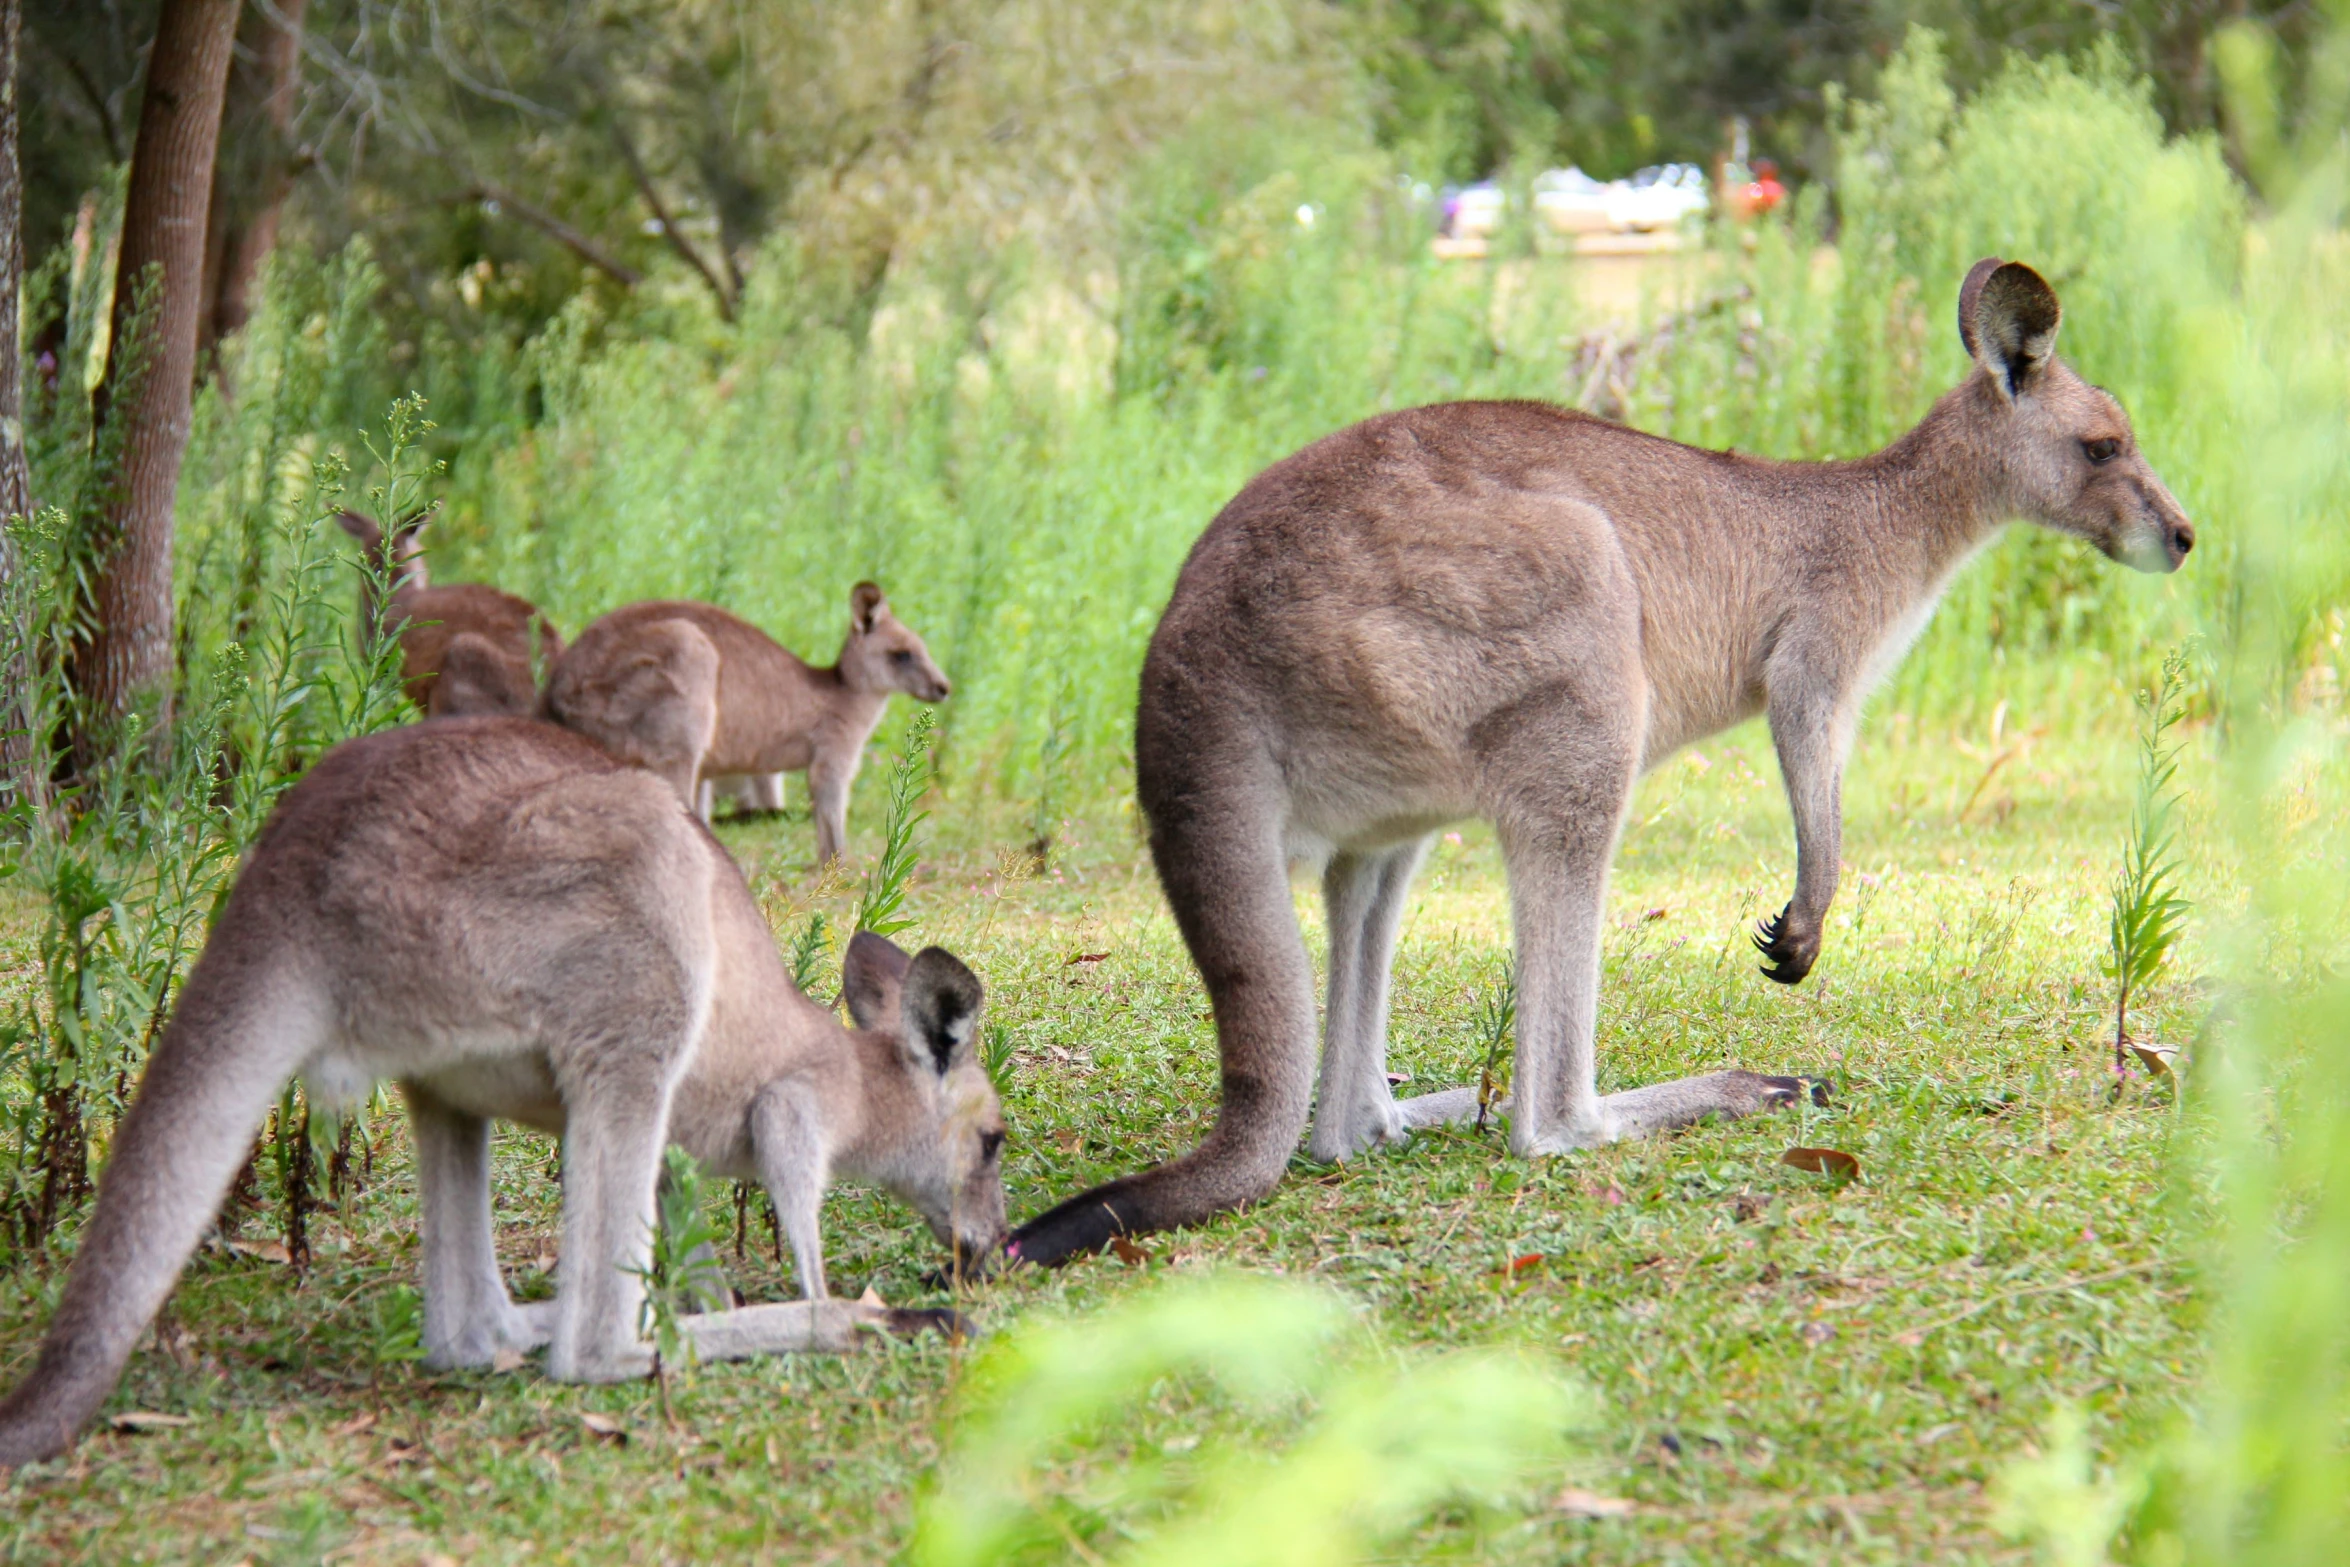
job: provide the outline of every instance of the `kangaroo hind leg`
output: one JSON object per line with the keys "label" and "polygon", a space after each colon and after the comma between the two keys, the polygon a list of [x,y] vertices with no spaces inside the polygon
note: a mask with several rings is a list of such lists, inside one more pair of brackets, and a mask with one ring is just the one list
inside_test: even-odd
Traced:
{"label": "kangaroo hind leg", "polygon": [[1386,1035],[1393,948],[1408,887],[1427,848],[1426,837],[1373,853],[1339,852],[1325,868],[1324,886],[1329,928],[1329,979],[1321,1076],[1309,1146],[1313,1158],[1329,1162],[1405,1136],[1405,1123],[1386,1078]]}
{"label": "kangaroo hind leg", "polygon": [[520,1309],[508,1296],[495,1253],[490,1174],[490,1125],[485,1119],[447,1107],[421,1084],[402,1083],[415,1146],[422,1225],[425,1360],[434,1370],[493,1366],[500,1351],[517,1352],[542,1347],[552,1332],[551,1314]]}

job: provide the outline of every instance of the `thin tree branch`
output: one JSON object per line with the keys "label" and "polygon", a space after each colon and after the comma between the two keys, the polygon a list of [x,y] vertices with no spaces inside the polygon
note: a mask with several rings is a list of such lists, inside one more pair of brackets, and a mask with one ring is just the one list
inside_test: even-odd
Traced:
{"label": "thin tree branch", "polygon": [[493,184],[477,183],[459,195],[449,198],[453,202],[481,201],[494,203],[521,221],[548,235],[588,264],[632,289],[644,280],[641,273],[615,257],[593,239],[551,213]]}
{"label": "thin tree branch", "polygon": [[680,230],[666,206],[624,128],[615,118],[611,131],[615,143],[630,171],[632,178],[673,250],[700,274],[714,295],[722,319],[730,323],[734,320],[734,300],[723,280]]}

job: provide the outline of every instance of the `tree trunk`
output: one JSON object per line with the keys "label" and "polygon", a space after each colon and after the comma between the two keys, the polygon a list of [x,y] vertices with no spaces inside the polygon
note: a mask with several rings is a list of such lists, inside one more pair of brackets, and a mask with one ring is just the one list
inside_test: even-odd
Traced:
{"label": "tree trunk", "polygon": [[251,315],[252,290],[262,265],[275,246],[281,212],[293,188],[300,158],[291,138],[300,81],[301,39],[307,0],[277,0],[275,7],[249,6],[238,31],[239,48],[231,63],[218,158],[212,184],[206,255],[205,309],[199,325],[199,356],[242,327]]}
{"label": "tree trunk", "polygon": [[238,0],[164,0],[150,57],[125,203],[107,364],[92,405],[105,472],[95,476],[101,490],[85,513],[87,557],[94,576],[90,628],[74,651],[72,680],[81,705],[76,749],[84,766],[143,693],[156,693],[167,706],[173,662],[173,532],[175,491],[189,429],[208,206]]}
{"label": "tree trunk", "polygon": [[8,522],[30,511],[29,473],[22,426],[24,404],[21,371],[19,301],[23,274],[21,169],[19,164],[16,84],[21,15],[21,0],[0,0],[0,802],[34,798],[35,771],[32,764],[30,608],[20,576],[22,566]]}

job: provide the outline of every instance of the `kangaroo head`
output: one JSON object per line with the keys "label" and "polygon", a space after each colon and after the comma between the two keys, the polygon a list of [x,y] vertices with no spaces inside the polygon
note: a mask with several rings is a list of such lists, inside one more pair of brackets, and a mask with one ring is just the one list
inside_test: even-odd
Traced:
{"label": "kangaroo head", "polygon": [[337,513],[337,523],[362,546],[368,568],[381,577],[392,590],[421,590],[430,585],[421,536],[432,512],[424,508],[396,525],[388,535],[372,517],[348,509]]}
{"label": "kangaroo head", "polygon": [[2039,273],[2022,263],[1986,258],[1975,264],[1962,285],[1958,313],[1962,341],[1979,366],[1994,420],[2005,426],[1995,433],[2011,506],[2033,522],[2086,539],[2111,558],[2141,571],[2176,571],[2194,545],[2194,526],[2138,448],[2129,419],[2113,397],[2080,376],[2054,354],[2062,313],[2055,291]]}
{"label": "kangaroo head", "polygon": [[889,1044],[888,1067],[902,1093],[873,1095],[874,1101],[903,1107],[893,1126],[875,1128],[886,1145],[869,1160],[869,1174],[916,1210],[971,1271],[977,1271],[999,1252],[1007,1233],[1000,1161],[1005,1132],[1001,1104],[977,1051],[983,987],[964,963],[942,949],[929,946],[910,958],[891,942],[868,931],[851,940],[844,964],[844,994],[857,1027]]}
{"label": "kangaroo head", "polygon": [[839,661],[840,672],[851,689],[878,693],[903,692],[926,702],[938,702],[950,695],[950,682],[931,657],[922,639],[894,617],[880,588],[871,582],[861,582],[852,590],[850,631]]}

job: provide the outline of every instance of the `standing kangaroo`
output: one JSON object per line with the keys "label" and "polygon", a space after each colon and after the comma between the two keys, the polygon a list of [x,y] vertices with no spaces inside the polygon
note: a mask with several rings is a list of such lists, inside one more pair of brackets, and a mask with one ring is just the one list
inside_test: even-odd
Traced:
{"label": "standing kangaroo", "polygon": [[587,626],[552,670],[544,703],[548,716],[600,743],[623,759],[663,774],[708,821],[715,787],[747,781],[760,803],[779,808],[783,772],[808,771],[820,863],[830,863],[845,850],[847,800],[867,743],[892,693],[903,692],[925,702],[943,701],[952,689],[918,635],[895,619],[879,587],[863,581],[851,593],[851,627],[835,666],[812,668],[748,622],[711,605],[676,601],[636,603],[611,612]]}
{"label": "standing kangaroo", "polygon": [[423,513],[397,526],[388,537],[374,519],[349,510],[338,513],[337,522],[362,546],[371,574],[360,605],[363,631],[371,637],[378,623],[375,581],[391,583],[388,623],[400,627],[403,679],[408,696],[429,717],[499,713],[527,715],[537,706],[537,671],[550,668],[563,651],[563,640],[548,619],[526,599],[483,584],[430,585],[420,537],[427,519]]}
{"label": "standing kangaroo", "polygon": [[[817,1199],[834,1170],[861,1174],[904,1196],[964,1255],[986,1255],[1002,1242],[1001,1115],[973,1046],[981,990],[964,966],[935,948],[908,960],[875,937],[852,944],[847,978],[861,1028],[853,1034],[794,988],[738,870],[660,782],[555,727],[527,719],[470,716],[387,731],[335,747],[282,802],[256,844],[120,1125],[100,1193],[33,1371],[0,1405],[0,1468],[58,1453],[102,1404],[213,1215],[284,1080],[299,1071],[319,1103],[352,1102],[380,1078],[398,1079],[411,1112],[422,1219],[425,1351],[433,1366],[489,1366],[498,1353],[547,1346],[550,1376],[595,1382],[643,1375],[652,1358],[636,1332],[661,1146],[670,1137],[723,1173],[757,1175],[775,1197],[808,1300],[686,1318],[704,1357],[847,1347],[860,1323],[908,1329],[924,1317],[825,1298]],[[491,1233],[488,1121],[499,1116],[563,1133],[563,1231],[556,1298],[526,1307],[509,1300]]]}
{"label": "standing kangaroo", "polygon": [[[2138,570],[2175,570],[2193,545],[2192,525],[2138,450],[2122,409],[2053,355],[2061,310],[2050,286],[2026,265],[1983,260],[1964,279],[1958,323],[1976,370],[1888,449],[1854,462],[1783,463],[1699,450],[1539,403],[1458,403],[1384,415],[1328,437],[1265,471],[1225,508],[1190,554],[1145,657],[1137,723],[1138,789],[1162,886],[1214,1003],[1223,1091],[1217,1124],[1189,1155],[1074,1197],[1016,1232],[1015,1255],[1050,1264],[1126,1233],[1191,1223],[1270,1191],[1312,1112],[1311,1154],[1327,1161],[1476,1113],[1476,1093],[1459,1088],[1397,1103],[1383,1072],[1390,960],[1405,893],[1434,830],[1472,813],[1495,821],[1510,883],[1519,994],[1510,1147],[1540,1156],[1791,1101],[1801,1082],[1731,1070],[1600,1096],[1592,1054],[1606,877],[1636,777],[1682,746],[1766,711],[1789,794],[1799,850],[1794,897],[1757,937],[1771,979],[1794,984],[1812,968],[1840,868],[1840,775],[1865,693],[1906,651],[1953,572],[2013,516],[2076,535]],[[1327,1030],[1315,1094],[1312,971],[1295,922],[1284,863],[1320,866],[1330,925]]]}

